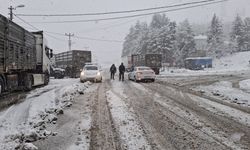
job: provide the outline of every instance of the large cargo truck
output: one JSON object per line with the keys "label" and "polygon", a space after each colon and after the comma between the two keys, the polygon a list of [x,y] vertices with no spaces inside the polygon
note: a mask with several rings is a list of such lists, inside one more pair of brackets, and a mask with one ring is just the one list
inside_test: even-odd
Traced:
{"label": "large cargo truck", "polygon": [[126,69],[126,71],[130,71],[130,70],[132,66],[132,62],[131,58],[133,57],[129,56],[123,56],[122,59],[122,61]]}
{"label": "large cargo truck", "polygon": [[132,66],[145,66],[149,67],[153,70],[154,70],[156,74],[159,74],[160,69],[162,66],[162,54],[134,54],[130,56],[132,57],[131,58]]}
{"label": "large cargo truck", "polygon": [[65,76],[71,77],[72,78],[76,78],[80,77],[80,71],[84,66],[87,63],[91,63],[92,56],[91,55],[91,51],[76,50],[72,50],[72,51],[63,52],[55,55],[55,61],[56,67],[62,68],[65,69]]}
{"label": "large cargo truck", "polygon": [[5,17],[0,14],[0,93],[5,92],[9,92],[22,89],[30,90],[34,86],[42,85],[44,84],[48,84],[49,80],[50,62],[49,58],[52,54],[52,50],[48,48],[45,40],[42,31],[32,33],[26,30],[17,24],[9,20]]}

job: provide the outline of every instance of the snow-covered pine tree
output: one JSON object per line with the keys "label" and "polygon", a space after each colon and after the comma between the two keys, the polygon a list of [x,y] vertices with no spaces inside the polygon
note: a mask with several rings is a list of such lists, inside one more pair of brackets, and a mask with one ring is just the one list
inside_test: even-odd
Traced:
{"label": "snow-covered pine tree", "polygon": [[211,22],[211,25],[208,32],[208,37],[207,41],[208,45],[208,55],[214,57],[221,57],[223,54],[224,47],[223,42],[223,30],[221,22],[220,22],[218,17],[217,17],[215,13]]}
{"label": "snow-covered pine tree", "polygon": [[230,36],[231,38],[231,47],[233,52],[236,51],[243,51],[244,49],[244,44],[245,30],[244,23],[239,15],[237,14],[233,23],[232,31]]}
{"label": "snow-covered pine tree", "polygon": [[245,28],[244,32],[245,30],[244,42],[245,40],[244,46],[245,44],[245,50],[250,51],[250,17],[247,17],[244,21]]}
{"label": "snow-covered pine tree", "polygon": [[160,15],[161,14],[156,14],[155,16],[154,14],[152,21],[150,25],[149,36],[150,38],[147,47],[148,52],[151,53],[159,53],[163,55],[163,63],[167,62],[170,63],[172,62],[173,51],[173,47],[175,39],[176,27],[176,23],[174,22],[170,22],[170,20],[164,15],[166,14]]}
{"label": "snow-covered pine tree", "polygon": [[184,62],[187,57],[188,57],[190,53],[195,51],[195,47],[194,34],[192,28],[187,19],[180,23],[177,29],[177,49],[175,55],[177,65],[182,67],[184,66]]}

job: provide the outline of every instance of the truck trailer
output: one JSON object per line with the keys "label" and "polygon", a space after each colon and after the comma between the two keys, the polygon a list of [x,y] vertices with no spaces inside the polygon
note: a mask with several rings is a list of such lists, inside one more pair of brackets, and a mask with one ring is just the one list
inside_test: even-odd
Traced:
{"label": "truck trailer", "polygon": [[149,67],[153,70],[154,70],[156,74],[159,74],[159,71],[162,66],[162,54],[134,54],[130,56],[132,57],[131,58],[132,66],[145,66]]}
{"label": "truck trailer", "polygon": [[55,55],[55,61],[56,67],[62,68],[65,69],[65,76],[71,77],[72,78],[76,78],[80,77],[80,71],[84,66],[87,63],[91,63],[91,51],[76,50],[72,50],[72,51],[63,52]]}
{"label": "truck trailer", "polygon": [[185,61],[185,67],[186,69],[195,70],[203,70],[205,68],[212,68],[212,58],[210,57],[188,57],[190,58],[186,58]]}
{"label": "truck trailer", "polygon": [[0,14],[0,93],[7,92],[24,89],[31,90],[33,86],[43,85],[44,84],[48,84],[49,80],[50,62],[49,58],[52,54],[52,50],[48,47],[42,31],[36,32],[30,32],[26,30],[17,24],[7,19],[7,18]]}

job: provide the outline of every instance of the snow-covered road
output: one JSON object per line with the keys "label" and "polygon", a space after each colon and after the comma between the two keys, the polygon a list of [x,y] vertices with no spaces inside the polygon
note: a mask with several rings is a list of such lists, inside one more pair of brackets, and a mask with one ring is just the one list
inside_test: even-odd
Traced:
{"label": "snow-covered road", "polygon": [[[25,100],[0,112],[0,149],[26,148],[31,149],[75,150],[102,149],[112,150],[119,149],[123,150],[172,149],[250,149],[250,117],[249,106],[241,103],[234,103],[214,95],[209,95],[209,88],[214,89],[218,87],[217,85],[235,88],[234,92],[244,92],[248,95],[249,85],[249,77],[246,75],[229,76],[223,75],[206,75],[208,76],[176,77],[160,78],[154,83],[137,83],[130,81],[120,82],[116,80],[104,79],[103,83],[80,83],[78,79],[70,79],[52,80],[49,85],[30,92]],[[229,94],[224,90],[223,95]],[[222,85],[219,81],[224,81]]]}

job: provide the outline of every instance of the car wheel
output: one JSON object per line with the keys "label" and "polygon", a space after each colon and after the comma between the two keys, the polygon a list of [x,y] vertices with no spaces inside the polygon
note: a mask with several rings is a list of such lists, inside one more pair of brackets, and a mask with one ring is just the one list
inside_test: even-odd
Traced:
{"label": "car wheel", "polygon": [[150,80],[153,82],[155,82],[155,79]]}

